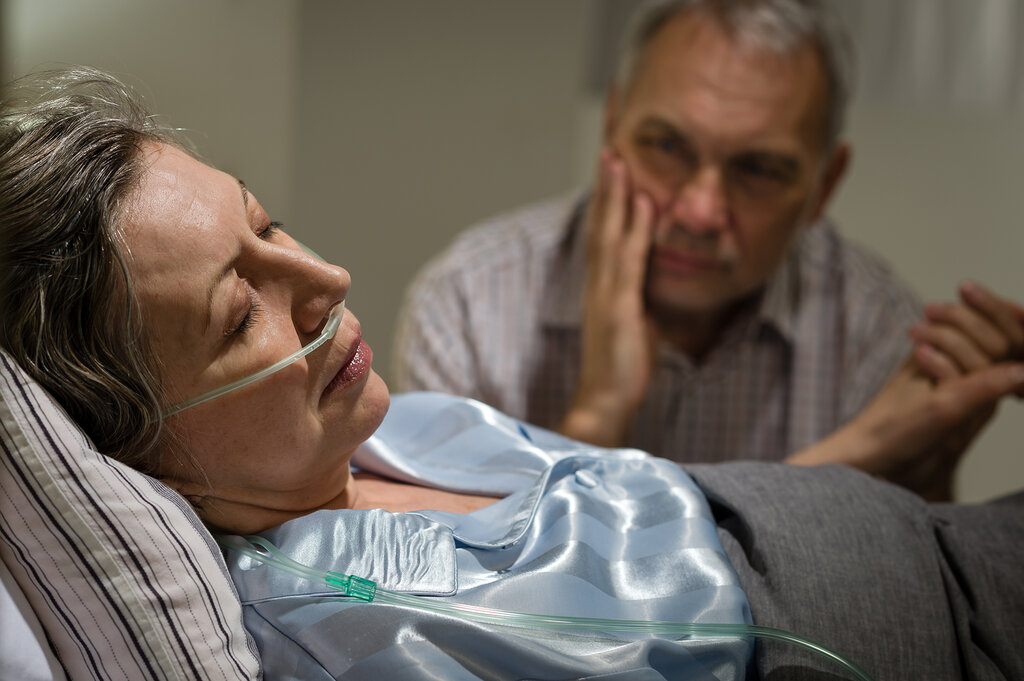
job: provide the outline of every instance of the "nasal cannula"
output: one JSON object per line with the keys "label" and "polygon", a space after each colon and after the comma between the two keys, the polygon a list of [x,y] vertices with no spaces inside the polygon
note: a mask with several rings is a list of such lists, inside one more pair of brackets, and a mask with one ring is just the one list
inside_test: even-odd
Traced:
{"label": "nasal cannula", "polygon": [[346,596],[368,602],[408,607],[485,624],[551,630],[616,632],[680,636],[733,637],[752,637],[782,641],[806,648],[837,663],[860,681],[874,681],[868,673],[849,659],[820,644],[785,630],[758,625],[697,623],[611,619],[544,615],[501,610],[399,593],[380,588],[372,581],[357,576],[316,569],[293,560],[265,538],[258,536],[231,536],[217,536],[217,541],[223,546],[260,562],[314,582],[321,582]]}
{"label": "nasal cannula", "polygon": [[260,380],[289,366],[309,354],[334,337],[340,325],[345,309],[345,301],[341,301],[330,310],[320,334],[308,344],[302,347],[296,352],[264,369],[198,396],[172,406],[162,414],[163,419],[167,417],[211,400]]}

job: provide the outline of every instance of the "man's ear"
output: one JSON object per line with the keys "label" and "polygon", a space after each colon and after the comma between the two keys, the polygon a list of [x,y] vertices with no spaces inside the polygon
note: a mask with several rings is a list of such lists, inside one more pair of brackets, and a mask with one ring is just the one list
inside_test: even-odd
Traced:
{"label": "man's ear", "polygon": [[844,142],[837,145],[828,161],[823,174],[821,187],[817,198],[817,202],[811,214],[811,220],[815,221],[821,218],[835,191],[838,187],[848,168],[852,152],[850,145]]}

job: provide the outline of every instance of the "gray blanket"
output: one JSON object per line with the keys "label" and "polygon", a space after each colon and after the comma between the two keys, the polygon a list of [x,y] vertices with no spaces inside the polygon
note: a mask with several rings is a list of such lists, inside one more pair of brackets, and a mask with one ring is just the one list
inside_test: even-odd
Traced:
{"label": "gray blanket", "polygon": [[[985,504],[971,506],[929,505],[902,489],[879,481],[857,471],[839,466],[805,468],[759,463],[739,463],[710,466],[686,466],[710,499],[721,539],[747,591],[755,622],[804,634],[851,658],[880,681],[914,679],[1024,679],[1024,492]],[[848,678],[832,663],[786,643],[760,642],[755,664],[762,680]]]}

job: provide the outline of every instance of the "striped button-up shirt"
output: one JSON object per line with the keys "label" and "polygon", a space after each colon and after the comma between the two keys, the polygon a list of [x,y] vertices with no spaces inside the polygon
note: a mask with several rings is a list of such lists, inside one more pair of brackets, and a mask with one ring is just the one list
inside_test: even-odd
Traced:
{"label": "striped button-up shirt", "polygon": [[[824,220],[802,231],[776,275],[733,321],[711,352],[698,364],[666,345],[662,346],[647,397],[635,415],[626,444],[681,462],[747,459],[778,460],[820,440],[859,412],[910,352],[909,326],[921,317],[921,304],[912,291],[875,255],[841,237],[829,221]],[[572,401],[580,373],[582,308],[585,274],[584,198],[577,195],[530,206],[486,222],[464,234],[421,272],[408,291],[399,324],[390,379],[395,391],[429,389],[477,398],[519,418],[550,428],[557,425]]]}

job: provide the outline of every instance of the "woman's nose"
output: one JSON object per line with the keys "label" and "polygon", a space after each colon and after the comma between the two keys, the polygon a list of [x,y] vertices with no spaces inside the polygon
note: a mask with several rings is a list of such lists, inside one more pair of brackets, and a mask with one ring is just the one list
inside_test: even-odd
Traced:
{"label": "woman's nose", "polygon": [[344,268],[328,263],[303,247],[289,254],[290,267],[287,268],[292,296],[292,312],[296,328],[303,334],[314,334],[318,332],[331,308],[345,300],[351,285],[350,275]]}

